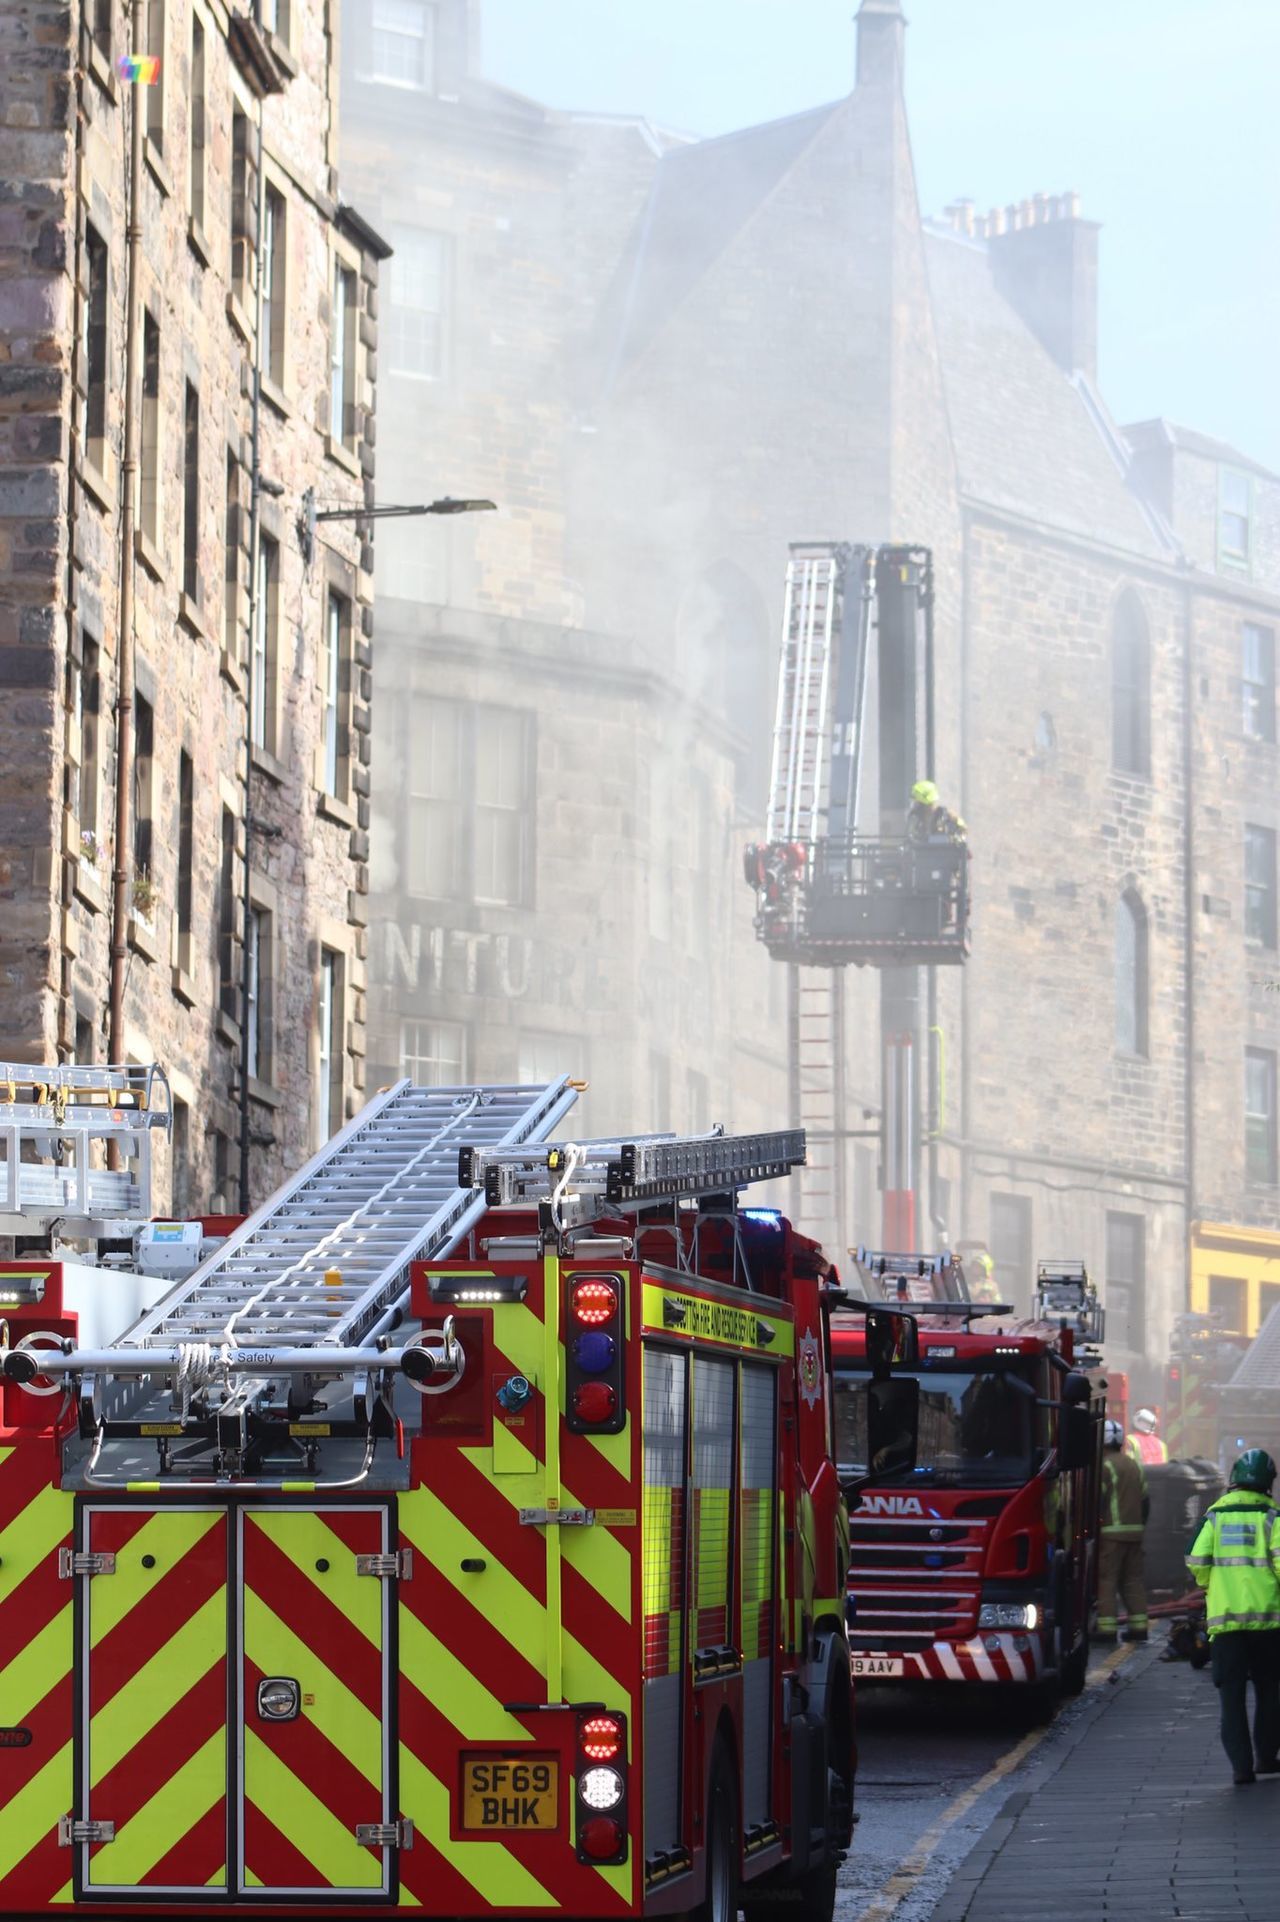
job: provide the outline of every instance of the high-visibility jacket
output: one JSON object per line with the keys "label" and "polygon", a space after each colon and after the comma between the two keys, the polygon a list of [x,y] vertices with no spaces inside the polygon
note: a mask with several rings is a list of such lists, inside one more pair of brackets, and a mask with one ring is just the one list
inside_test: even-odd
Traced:
{"label": "high-visibility jacket", "polygon": [[1168,1449],[1163,1440],[1157,1435],[1135,1431],[1127,1436],[1125,1446],[1127,1452],[1136,1460],[1146,1465],[1164,1464],[1168,1461]]}
{"label": "high-visibility jacket", "polygon": [[1207,1591],[1207,1629],[1210,1637],[1239,1630],[1280,1630],[1280,1511],[1269,1494],[1232,1488],[1208,1509],[1186,1560],[1194,1581]]}
{"label": "high-visibility jacket", "polygon": [[1138,1540],[1143,1534],[1147,1493],[1145,1470],[1140,1462],[1121,1450],[1109,1449],[1104,1455],[1101,1486],[1101,1531],[1103,1535],[1121,1539]]}

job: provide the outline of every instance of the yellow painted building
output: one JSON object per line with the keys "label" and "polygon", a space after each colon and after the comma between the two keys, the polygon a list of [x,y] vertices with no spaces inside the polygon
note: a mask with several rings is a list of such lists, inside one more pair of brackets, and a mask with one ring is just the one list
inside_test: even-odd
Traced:
{"label": "yellow painted building", "polygon": [[1222,1314],[1221,1333],[1252,1338],[1272,1308],[1280,1302],[1280,1232],[1209,1222],[1192,1222],[1190,1236],[1190,1307],[1193,1312]]}

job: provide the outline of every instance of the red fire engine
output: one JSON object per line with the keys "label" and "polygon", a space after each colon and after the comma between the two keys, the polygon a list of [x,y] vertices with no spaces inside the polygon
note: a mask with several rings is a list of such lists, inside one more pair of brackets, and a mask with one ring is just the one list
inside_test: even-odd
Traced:
{"label": "red fire engine", "polygon": [[[546,1146],[574,1095],[563,1081],[545,1089],[385,1090],[294,1179],[111,1342],[82,1347],[55,1260],[15,1263],[0,1351],[0,1910],[7,1914],[305,1912],[610,1917],[765,1915],[774,1905],[825,1922],[852,1827],[852,1683],[844,1621],[847,1521],[832,1451],[828,1315],[837,1293],[820,1250],[775,1213],[738,1207],[747,1184],[784,1175],[804,1156],[802,1133]],[[873,1377],[910,1348],[909,1323],[886,1307],[865,1318]]]}
{"label": "red fire engine", "polygon": [[[1080,1365],[1094,1360],[1102,1319],[1082,1268],[1042,1264],[1036,1320],[1017,1320],[1000,1304],[970,1304],[953,1261],[858,1252],[867,1290],[921,1304],[918,1365],[896,1368],[890,1383],[875,1383],[867,1369],[863,1330],[836,1318],[832,1330],[837,1452],[843,1476],[869,1477],[850,1518],[849,1612],[854,1674],[882,1681],[980,1681],[1042,1685],[1076,1693],[1084,1684],[1095,1582],[1103,1399]],[[913,1452],[904,1441],[913,1426],[919,1431]]]}

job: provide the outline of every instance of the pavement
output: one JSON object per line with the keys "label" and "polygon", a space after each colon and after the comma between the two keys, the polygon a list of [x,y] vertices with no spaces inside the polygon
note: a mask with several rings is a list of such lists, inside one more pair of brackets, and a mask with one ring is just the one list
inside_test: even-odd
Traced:
{"label": "pavement", "polygon": [[937,1901],[929,1922],[1146,1922],[1278,1922],[1280,1911],[1280,1776],[1237,1789],[1218,1737],[1218,1697],[1207,1670],[1158,1661],[1165,1637],[1159,1629],[1148,1648],[1131,1650],[1044,1755],[1032,1779],[1016,1772],[1008,1795]]}

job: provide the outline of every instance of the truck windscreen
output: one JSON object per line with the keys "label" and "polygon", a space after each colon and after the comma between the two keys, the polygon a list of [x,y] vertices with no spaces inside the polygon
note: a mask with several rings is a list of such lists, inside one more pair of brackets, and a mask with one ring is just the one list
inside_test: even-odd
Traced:
{"label": "truck windscreen", "polygon": [[1031,1383],[1010,1370],[921,1372],[919,1376],[919,1428],[914,1467],[909,1460],[909,1435],[895,1432],[891,1399],[870,1407],[869,1376],[861,1371],[838,1370],[835,1384],[836,1452],[842,1477],[872,1477],[878,1481],[964,1485],[1021,1485],[1033,1474],[1033,1419],[1036,1395]]}

